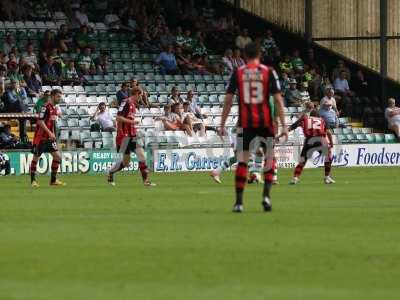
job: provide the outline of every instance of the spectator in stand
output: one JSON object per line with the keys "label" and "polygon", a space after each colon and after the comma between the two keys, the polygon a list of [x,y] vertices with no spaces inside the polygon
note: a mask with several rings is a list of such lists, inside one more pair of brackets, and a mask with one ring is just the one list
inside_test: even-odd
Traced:
{"label": "spectator in stand", "polygon": [[52,31],[48,29],[48,30],[45,31],[44,36],[41,42],[40,47],[41,50],[44,57],[45,57],[50,53],[52,49],[57,48],[57,44],[55,40],[54,35]]}
{"label": "spectator in stand", "polygon": [[388,126],[390,130],[394,131],[394,132],[398,139],[400,139],[400,108],[396,106],[396,100],[393,98],[389,98],[388,101],[388,106],[386,109],[385,114],[385,118],[386,118],[388,122]]}
{"label": "spectator in stand", "polygon": [[42,77],[44,85],[59,85],[60,83],[60,75],[54,65],[54,62],[51,55],[49,55],[48,54],[46,63],[43,66],[41,72]]}
{"label": "spectator in stand", "polygon": [[72,35],[67,25],[66,24],[62,24],[56,37],[56,41],[59,48],[63,53],[67,53],[73,50],[74,48],[74,40]]}
{"label": "spectator in stand", "polygon": [[38,0],[40,1],[35,1],[28,3],[31,5],[29,14],[32,19],[36,21],[46,21],[50,20],[52,16],[48,6],[48,4],[46,0]]}
{"label": "spectator in stand", "polygon": [[222,61],[224,69],[230,74],[232,73],[234,69],[233,62],[233,52],[231,49],[227,49],[225,52],[224,56],[222,57]]}
{"label": "spectator in stand", "polygon": [[23,69],[24,79],[26,83],[26,91],[29,97],[39,97],[42,91],[42,86],[41,81],[39,75],[34,72],[33,68],[29,65],[25,65]]}
{"label": "spectator in stand", "polygon": [[239,67],[245,64],[245,62],[243,58],[241,56],[241,50],[237,48],[237,49],[234,50],[233,57],[233,67],[234,69]]}
{"label": "spectator in stand", "polygon": [[199,132],[199,136],[203,137],[204,136],[206,135],[205,132],[206,131],[205,126],[202,120],[197,118],[190,110],[190,103],[188,102],[184,102],[183,105],[183,113],[182,115],[183,123],[187,125],[191,132]]}
{"label": "spectator in stand", "polygon": [[336,112],[337,116],[339,116],[339,112],[337,108],[335,96],[334,98],[334,90],[333,88],[328,86],[325,90],[325,96],[321,99],[320,104],[321,108],[323,106],[330,106]]}
{"label": "spectator in stand", "polygon": [[71,25],[73,29],[77,29],[81,27],[82,26],[87,26],[89,25],[89,21],[88,17],[86,13],[86,8],[83,4],[79,9],[79,7],[75,7],[73,11],[73,16],[71,22],[72,25]]}
{"label": "spectator in stand", "polygon": [[286,54],[283,59],[283,61],[279,63],[279,67],[281,71],[281,72],[285,72],[290,76],[292,73],[293,75],[293,70],[294,70],[293,66],[291,62],[290,56],[287,54]]}
{"label": "spectator in stand", "polygon": [[72,59],[68,61],[66,65],[63,69],[62,76],[62,80],[63,84],[76,85],[80,85],[83,83],[83,79],[79,74],[75,67],[75,63]]}
{"label": "spectator in stand", "polygon": [[190,59],[190,55],[185,55],[182,51],[182,49],[178,44],[175,49],[175,55],[178,67],[180,71],[180,73],[184,74],[188,74],[189,70],[190,63],[191,63]]}
{"label": "spectator in stand", "polygon": [[336,112],[333,108],[333,103],[330,101],[325,101],[320,107],[319,113],[321,118],[323,118],[326,124],[329,129],[338,128],[339,126],[339,120]]}
{"label": "spectator in stand", "polygon": [[183,46],[185,42],[185,35],[184,35],[181,27],[179,26],[178,28],[177,26],[175,40],[176,40],[176,44],[181,47],[183,47]]}
{"label": "spectator in stand", "polygon": [[189,52],[191,53],[193,49],[193,39],[191,35],[191,32],[188,28],[185,32],[182,46],[184,51]]}
{"label": "spectator in stand", "polygon": [[105,75],[108,73],[109,65],[110,67],[109,57],[108,53],[106,51],[102,51],[100,54],[94,61],[96,68],[96,73],[100,75]]}
{"label": "spectator in stand", "polygon": [[349,68],[346,67],[343,60],[338,60],[338,64],[334,69],[332,73],[332,82],[333,82],[338,78],[339,78],[343,70],[345,73],[345,79],[350,80],[351,76],[351,74]]}
{"label": "spectator in stand", "polygon": [[129,97],[129,84],[127,83],[122,83],[121,85],[121,89],[116,93],[117,103],[118,101],[118,106],[120,106],[123,100]]}
{"label": "spectator in stand", "polygon": [[203,75],[209,74],[209,72],[206,67],[205,62],[200,56],[196,55],[194,55],[191,60],[191,62],[189,68],[192,74],[196,74]]}
{"label": "spectator in stand", "polygon": [[277,45],[273,36],[272,30],[268,29],[267,29],[265,38],[262,41],[261,48],[264,55],[268,55],[272,53],[271,52],[272,49],[277,47]]}
{"label": "spectator in stand", "polygon": [[76,61],[79,73],[85,75],[94,74],[96,73],[96,69],[91,53],[91,48],[87,47],[86,47],[83,52],[78,57]]}
{"label": "spectator in stand", "polygon": [[13,35],[9,33],[8,33],[1,49],[4,54],[8,55],[12,48],[16,46],[15,39]]}
{"label": "spectator in stand", "polygon": [[303,106],[305,102],[310,101],[310,98],[308,90],[308,83],[306,82],[302,82],[300,86],[300,91],[299,89],[301,104],[301,106]]}
{"label": "spectator in stand", "polygon": [[129,95],[132,96],[134,95],[138,88],[141,92],[141,93],[138,97],[138,101],[137,106],[139,107],[143,107],[150,108],[151,106],[150,102],[149,101],[149,95],[150,95],[146,89],[144,87],[140,86],[139,82],[137,79],[131,78],[129,91]]}
{"label": "spectator in stand", "polygon": [[182,98],[180,97],[180,93],[179,89],[175,86],[173,86],[171,90],[170,96],[169,94],[168,97],[169,101],[168,105],[172,106],[171,107],[175,104],[182,103],[184,102]]}
{"label": "spectator in stand", "polygon": [[307,55],[304,61],[304,62],[312,68],[318,68],[318,64],[317,60],[315,56],[315,52],[313,48],[309,48],[307,51]]}
{"label": "spectator in stand", "polygon": [[351,93],[348,82],[346,78],[347,74],[344,70],[340,72],[340,76],[335,79],[333,84],[335,89],[335,92],[341,96],[350,96],[352,95],[352,91]]}
{"label": "spectator in stand", "polygon": [[50,91],[45,91],[42,97],[37,100],[34,106],[34,111],[37,115],[38,114],[41,112],[42,108],[50,99]]}
{"label": "spectator in stand", "polygon": [[285,96],[285,100],[288,107],[300,107],[302,106],[302,102],[300,93],[298,89],[297,88],[297,81],[293,78],[289,80],[289,89],[286,91]]}
{"label": "spectator in stand", "polygon": [[184,116],[184,111],[183,104],[181,103],[176,103],[171,106],[172,112],[170,116],[172,123],[176,125],[178,129],[183,130],[187,135],[192,136],[193,130],[192,124],[185,123]]}
{"label": "spectator in stand", "polygon": [[130,6],[122,16],[122,24],[127,27],[129,31],[136,31],[138,28],[138,24],[136,15],[135,8],[134,6]]}
{"label": "spectator in stand", "polygon": [[206,21],[206,22],[210,24],[214,21],[216,14],[216,12],[212,5],[212,1],[211,0],[207,0],[207,4],[202,9],[202,15]]}
{"label": "spectator in stand", "polygon": [[8,112],[22,112],[26,110],[27,100],[27,96],[28,98],[26,91],[23,87],[20,87],[19,82],[16,80],[11,80],[11,86],[6,92],[4,96],[5,111]]}
{"label": "spectator in stand", "polygon": [[116,130],[114,124],[113,119],[110,113],[107,109],[106,105],[104,102],[100,102],[95,112],[91,117],[90,119],[95,121],[99,124],[102,131],[107,132],[113,132]]}
{"label": "spectator in stand", "polygon": [[201,113],[201,110],[197,103],[196,99],[194,97],[194,92],[191,90],[190,89],[187,93],[187,95],[186,102],[189,103],[189,107],[188,111],[194,114],[196,118],[200,119],[204,119],[207,118],[207,115]]}
{"label": "spectator in stand", "polygon": [[364,96],[369,96],[370,92],[369,91],[369,87],[368,82],[365,78],[364,73],[363,74],[362,70],[358,70],[355,77],[352,79],[351,83],[352,89],[355,93],[356,95],[362,97],[360,96],[366,97]]}
{"label": "spectator in stand", "polygon": [[39,70],[38,60],[36,55],[34,52],[34,47],[32,43],[28,43],[26,47],[26,51],[27,52],[23,53],[22,57],[26,62],[26,63],[34,69]]}
{"label": "spectator in stand", "polygon": [[[169,131],[174,131],[180,129],[181,126],[180,119],[176,118],[176,117],[172,112],[172,108],[170,105],[166,105],[165,107],[164,105],[164,116],[160,117],[158,117],[154,120],[162,121],[164,128],[164,130]],[[175,104],[174,107],[176,106]]]}
{"label": "spectator in stand", "polygon": [[174,53],[173,52],[173,45],[168,45],[170,46],[166,47],[165,51],[161,52],[157,58],[156,57],[155,63],[159,65],[160,67],[160,73],[163,75],[167,74],[170,75],[174,75],[179,73],[179,71]]}
{"label": "spectator in stand", "polygon": [[18,81],[20,87],[26,87],[26,83],[23,78],[23,76],[19,71],[19,67],[18,65],[15,61],[9,64],[8,65],[8,76],[7,76],[10,81]]}
{"label": "spectator in stand", "polygon": [[199,56],[203,58],[204,58],[207,56],[208,52],[206,47],[204,43],[204,38],[202,33],[200,32],[198,32],[196,42],[194,43],[193,52],[192,56]]}
{"label": "spectator in stand", "polygon": [[304,70],[304,64],[300,56],[300,53],[298,49],[295,49],[293,52],[293,56],[291,60],[291,64],[296,72],[300,72]]}
{"label": "spectator in stand", "polygon": [[93,41],[88,32],[88,28],[86,25],[82,25],[80,28],[79,32],[75,35],[75,41],[77,45],[80,49],[83,49],[87,47],[94,49]]}
{"label": "spectator in stand", "polygon": [[248,29],[244,28],[246,29],[243,29],[242,33],[236,37],[235,44],[238,49],[243,50],[246,45],[252,42],[252,40],[250,36],[248,34]]}
{"label": "spectator in stand", "polygon": [[11,126],[8,124],[5,125],[0,127],[0,148],[3,149],[14,149],[18,147],[19,141],[15,135],[11,133]]}
{"label": "spectator in stand", "polygon": [[175,45],[176,41],[175,37],[172,35],[168,27],[165,27],[163,30],[163,32],[160,37],[160,47],[163,48],[169,45]]}
{"label": "spectator in stand", "polygon": [[53,48],[50,53],[50,55],[52,58],[54,62],[54,64],[56,68],[58,73],[61,74],[63,69],[65,66],[65,64],[62,57],[59,53],[59,52],[58,48]]}
{"label": "spectator in stand", "polygon": [[5,69],[6,71],[7,69],[7,62],[6,64],[7,55],[0,51],[0,67],[4,67]]}
{"label": "spectator in stand", "polygon": [[319,99],[320,97],[320,90],[322,82],[322,78],[321,76],[314,67],[311,67],[309,71],[311,78],[309,81],[311,95],[310,95],[313,100],[315,99]]}

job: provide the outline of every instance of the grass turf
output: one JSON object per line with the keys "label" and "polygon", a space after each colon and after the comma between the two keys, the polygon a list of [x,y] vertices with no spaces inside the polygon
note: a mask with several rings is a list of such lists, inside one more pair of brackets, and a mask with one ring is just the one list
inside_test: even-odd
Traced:
{"label": "grass turf", "polygon": [[28,187],[28,176],[0,178],[0,300],[129,299],[325,299],[400,299],[400,206],[398,194],[400,181],[398,168],[370,168],[365,169],[334,169],[337,185],[327,186],[322,184],[322,170],[305,170],[299,186],[286,186],[290,176],[289,170],[280,170],[280,185],[273,189],[273,214],[262,213],[260,202],[261,186],[249,186],[245,193],[245,213],[238,215],[230,212],[233,201],[232,174],[224,174],[222,186],[212,183],[206,173],[166,174],[152,176],[159,186],[153,189],[142,188],[138,174],[117,176],[117,188],[106,186],[103,176],[74,175],[62,177],[69,185],[60,189],[47,187],[48,177],[40,177],[42,187],[35,191]]}

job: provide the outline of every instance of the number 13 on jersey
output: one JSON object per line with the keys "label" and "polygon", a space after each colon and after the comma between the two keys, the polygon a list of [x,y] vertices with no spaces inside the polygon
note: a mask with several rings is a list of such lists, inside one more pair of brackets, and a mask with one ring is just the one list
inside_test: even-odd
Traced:
{"label": "number 13 on jersey", "polygon": [[263,102],[264,98],[264,93],[263,84],[261,81],[251,80],[247,80],[249,81],[244,81],[243,84],[244,90],[243,88],[244,102],[246,104],[260,104]]}

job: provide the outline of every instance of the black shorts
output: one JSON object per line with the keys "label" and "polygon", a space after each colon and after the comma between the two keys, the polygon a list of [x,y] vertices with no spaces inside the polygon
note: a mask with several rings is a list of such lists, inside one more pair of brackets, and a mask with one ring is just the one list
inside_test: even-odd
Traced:
{"label": "black shorts", "polygon": [[122,152],[125,154],[131,154],[131,152],[135,152],[137,147],[137,138],[135,137],[126,137],[128,138],[124,138],[121,145],[117,145],[117,152]]}
{"label": "black shorts", "polygon": [[31,153],[32,152],[34,155],[38,156],[40,156],[44,153],[50,153],[57,152],[58,150],[57,144],[56,141],[48,140],[43,140],[45,141],[41,141],[38,145],[33,145]]}
{"label": "black shorts", "polygon": [[306,138],[301,152],[300,156],[307,159],[311,158],[314,152],[317,152],[321,154],[324,153],[324,154],[328,153],[329,147],[325,137],[313,137],[309,138]]}
{"label": "black shorts", "polygon": [[274,148],[274,139],[275,135],[270,129],[266,128],[238,128],[236,149],[239,151],[255,151],[261,147],[265,150]]}

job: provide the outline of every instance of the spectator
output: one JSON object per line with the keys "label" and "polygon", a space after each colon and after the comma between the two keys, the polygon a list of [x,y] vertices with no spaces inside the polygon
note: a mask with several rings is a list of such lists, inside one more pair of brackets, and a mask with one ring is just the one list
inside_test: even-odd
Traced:
{"label": "spectator", "polygon": [[301,104],[301,106],[303,106],[305,102],[310,101],[310,98],[308,90],[308,83],[306,82],[302,82],[300,86],[300,91],[299,89]]}
{"label": "spectator", "polygon": [[319,99],[320,97],[320,89],[322,82],[322,78],[321,76],[314,67],[310,67],[312,68],[309,71],[310,76],[311,74],[311,78],[309,81],[310,88],[311,94],[312,99]]}
{"label": "spectator", "polygon": [[315,52],[313,48],[309,48],[307,51],[307,55],[305,59],[305,63],[311,67],[312,68],[318,68],[318,65],[317,60],[315,56]]}
{"label": "spectator", "polygon": [[[184,131],[187,135],[192,136],[193,130],[193,129],[190,124],[185,123],[183,117],[184,117],[184,113],[183,104],[181,103],[176,103],[171,106],[172,112],[170,116],[170,118],[172,122],[177,128],[175,129],[179,129]],[[174,129],[169,129],[172,130]]]}
{"label": "spectator", "polygon": [[328,86],[325,90],[325,96],[321,99],[320,104],[321,107],[325,105],[326,106],[330,106],[336,113],[339,117],[339,112],[337,108],[336,101],[334,95],[334,90],[333,88]]}
{"label": "spectator", "polygon": [[172,109],[172,106],[179,103],[183,103],[183,99],[180,96],[180,92],[176,86],[173,86],[171,90],[171,92],[169,96],[168,95],[169,101],[169,103],[168,103],[171,107]]}
{"label": "spectator", "polygon": [[222,62],[224,67],[227,72],[231,74],[232,73],[234,69],[233,62],[233,52],[231,49],[227,49],[225,52],[224,56],[222,58]]}
{"label": "spectator", "polygon": [[335,92],[341,96],[350,96],[352,95],[352,91],[351,93],[348,82],[346,78],[347,74],[344,70],[340,72],[340,76],[339,77],[335,79],[334,84]]}
{"label": "spectator", "polygon": [[298,49],[295,49],[293,52],[293,56],[291,60],[291,64],[296,72],[300,72],[304,70],[304,64],[300,56],[300,53]]}
{"label": "spectator", "polygon": [[144,107],[149,108],[152,106],[151,105],[148,98],[149,97],[149,93],[148,92],[144,87],[140,86],[139,81],[133,78],[132,78],[130,82],[129,96],[133,96],[135,92],[139,89],[141,92],[138,96],[138,101],[137,106],[140,107]]}
{"label": "spectator", "polygon": [[208,52],[206,47],[204,43],[204,38],[202,34],[200,32],[199,34],[196,43],[194,44],[193,51],[193,56],[199,56],[203,58],[207,56]]}
{"label": "spectator", "polygon": [[41,73],[43,81],[44,84],[49,85],[59,85],[60,83],[60,72],[59,74],[54,64],[54,62],[51,55],[48,55],[46,64],[42,67]]}
{"label": "spectator", "polygon": [[395,135],[400,139],[400,108],[396,106],[396,102],[394,98],[390,98],[389,100],[388,98],[388,106],[386,109],[385,114],[385,118],[386,118],[388,122],[388,126],[390,130],[394,131]]}
{"label": "spectator", "polygon": [[188,102],[184,102],[183,104],[183,108],[182,119],[184,124],[186,124],[190,132],[199,132],[199,136],[201,136],[201,137],[205,136],[205,128],[204,124],[202,120],[197,118],[190,110],[190,103]]}
{"label": "spectator", "polygon": [[245,64],[245,62],[241,56],[241,50],[239,49],[235,49],[233,55],[233,67],[234,69],[239,67]]}
{"label": "spectator", "polygon": [[160,117],[157,117],[156,120],[162,121],[164,128],[164,130],[170,131],[174,131],[180,129],[180,119],[178,120],[175,115],[172,114],[172,108],[170,105],[166,105],[165,107],[164,105],[164,116]]}
{"label": "spectator", "polygon": [[10,89],[6,92],[4,97],[5,109],[6,112],[22,112],[26,110],[27,98],[27,94],[24,88],[19,86],[19,81],[15,80],[12,80]]}
{"label": "spectator", "polygon": [[72,35],[69,30],[68,26],[65,24],[64,24],[60,26],[60,29],[56,37],[56,41],[61,52],[67,53],[72,50],[73,50],[74,46],[74,40]]}
{"label": "spectator", "polygon": [[351,83],[352,89],[355,93],[356,95],[361,97],[361,96],[365,97],[369,95],[369,86],[367,80],[366,80],[363,72],[361,71],[363,70],[358,70],[355,77],[352,79]]}
{"label": "spectator", "polygon": [[346,72],[345,73],[345,79],[350,80],[350,72],[349,68],[346,67],[343,60],[338,60],[338,64],[334,69],[332,73],[332,82],[333,82],[338,78],[339,78],[342,71]]}
{"label": "spectator", "polygon": [[83,50],[85,51],[79,55],[76,62],[77,62],[78,71],[82,74],[84,75],[95,74],[96,70],[94,62],[91,55],[91,48],[87,47]]}
{"label": "spectator", "polygon": [[100,75],[105,75],[108,73],[109,65],[110,67],[109,57],[108,53],[105,51],[103,51],[99,54],[101,55],[94,60],[94,61],[96,68],[96,73]]}
{"label": "spectator", "polygon": [[122,16],[122,24],[127,27],[129,31],[136,31],[138,27],[138,24],[135,11],[135,7],[134,6],[130,6]]}
{"label": "spectator", "polygon": [[18,81],[20,87],[26,87],[26,83],[23,78],[22,74],[20,74],[18,65],[15,61],[9,64],[8,65],[8,76],[7,76],[10,81]]}
{"label": "spectator", "polygon": [[47,29],[44,34],[44,36],[41,42],[40,47],[41,51],[43,52],[43,56],[45,57],[50,53],[52,49],[57,48],[57,44],[55,40],[53,32],[51,30]]}
{"label": "spectator", "polygon": [[82,26],[87,26],[89,25],[89,21],[88,17],[86,13],[86,8],[83,4],[80,8],[78,7],[74,8],[73,15],[71,22],[72,26],[73,29],[77,29],[81,27]]}
{"label": "spectator", "polygon": [[177,74],[180,72],[179,71],[174,53],[173,54],[173,49],[172,45],[168,45],[170,46],[166,47],[165,51],[161,52],[154,62],[159,65],[160,65],[160,73],[163,75],[167,74],[172,75]]}
{"label": "spectator", "polygon": [[186,102],[190,104],[189,105],[188,111],[194,114],[195,117],[199,119],[203,119],[207,118],[207,115],[201,113],[201,110],[197,103],[196,99],[194,97],[194,92],[191,90],[190,89],[187,93],[187,95]]}
{"label": "spectator", "polygon": [[9,124],[3,125],[5,126],[0,127],[0,148],[3,149],[14,149],[18,147],[19,141],[15,135],[11,133],[11,127]]}
{"label": "spectator", "polygon": [[117,103],[118,101],[118,106],[120,106],[123,100],[129,97],[129,84],[127,83],[122,83],[121,85],[121,89],[116,93]]}
{"label": "spectator", "polygon": [[235,41],[235,46],[241,50],[243,50],[246,45],[252,42],[252,40],[250,36],[248,34],[248,29],[245,28],[240,35],[238,35]]}
{"label": "spectator", "polygon": [[7,67],[6,58],[7,60],[7,55],[0,51],[0,66],[5,68],[5,71]]}
{"label": "spectator", "polygon": [[193,44],[193,39],[191,35],[191,32],[188,28],[185,32],[182,46],[184,51],[191,52],[192,52]]}
{"label": "spectator", "polygon": [[92,39],[89,35],[88,32],[88,28],[86,25],[82,25],[80,28],[79,32],[75,35],[75,41],[77,45],[80,49],[83,49],[87,47],[92,48],[94,48]]}
{"label": "spectator", "polygon": [[290,79],[289,82],[289,88],[286,92],[285,96],[285,100],[287,104],[288,107],[300,107],[302,106],[302,102],[300,93],[298,89],[297,88],[297,81],[294,79]]}
{"label": "spectator", "polygon": [[214,19],[215,19],[216,13],[215,9],[212,6],[211,0],[208,0],[206,6],[205,5],[202,9],[202,15],[207,23],[211,24]]}
{"label": "spectator", "polygon": [[332,102],[328,101],[327,101],[322,105],[320,107],[319,113],[321,118],[323,118],[326,124],[329,129],[338,128],[339,126],[339,120],[336,112],[333,108],[333,106]]}
{"label": "spectator", "polygon": [[272,49],[277,47],[277,45],[274,38],[273,37],[272,30],[268,29],[267,29],[265,38],[262,41],[262,43],[261,48],[264,54],[265,55],[266,55],[270,54]]}
{"label": "spectator", "polygon": [[179,69],[182,74],[188,74],[189,68],[190,63],[191,63],[190,59],[190,55],[186,55],[182,52],[182,48],[178,45],[176,46],[175,55],[177,63]]}
{"label": "spectator", "polygon": [[90,120],[95,120],[100,126],[101,130],[107,132],[113,132],[116,130],[113,121],[113,119],[109,111],[107,110],[106,105],[104,102],[100,102],[98,106],[95,113],[91,116]]}
{"label": "spectator", "polygon": [[209,73],[202,57],[198,56],[199,55],[194,55],[191,60],[189,67],[189,68],[193,74],[198,74],[202,75],[209,74]]}
{"label": "spectator", "polygon": [[33,97],[39,97],[42,91],[42,86],[41,81],[39,75],[35,74],[32,67],[29,65],[25,65],[24,69],[23,67],[24,80],[26,83],[26,89],[28,96]]}
{"label": "spectator", "polygon": [[26,63],[34,69],[39,70],[38,60],[36,55],[34,51],[34,47],[32,43],[28,43],[26,47],[26,51],[27,52],[23,53],[22,57],[26,62]]}
{"label": "spectator", "polygon": [[290,76],[293,72],[294,69],[290,59],[290,56],[287,54],[286,54],[283,59],[283,61],[279,63],[279,67],[281,71],[281,72],[285,72]]}
{"label": "spectator", "polygon": [[1,49],[4,54],[8,55],[12,48],[16,46],[15,39],[13,35],[11,34],[7,34],[6,38],[3,44],[2,49]]}
{"label": "spectator", "polygon": [[62,82],[65,84],[69,84],[74,85],[74,84],[78,85],[82,84],[83,80],[82,77],[80,77],[78,72],[75,67],[75,64],[73,60],[69,60],[67,63],[67,64],[63,69],[62,78]]}
{"label": "spectator", "polygon": [[176,43],[176,39],[175,38],[171,33],[168,27],[165,27],[163,31],[163,33],[160,37],[160,47],[162,48],[166,47],[170,45],[174,45]]}
{"label": "spectator", "polygon": [[50,97],[50,91],[45,91],[42,97],[37,100],[34,106],[34,112],[38,114],[40,113],[43,106],[49,101]]}
{"label": "spectator", "polygon": [[175,36],[176,43],[178,46],[183,47],[185,42],[185,35],[184,35],[181,27],[179,27],[181,26],[177,27],[176,32],[176,38]]}
{"label": "spectator", "polygon": [[53,60],[53,61],[58,73],[61,74],[63,69],[65,66],[65,64],[62,57],[59,53],[58,48],[53,48],[50,53],[50,55]]}

